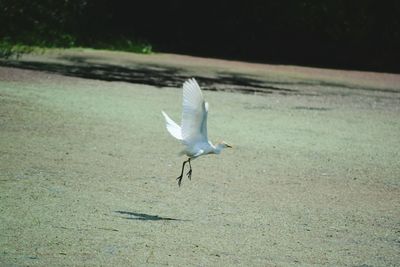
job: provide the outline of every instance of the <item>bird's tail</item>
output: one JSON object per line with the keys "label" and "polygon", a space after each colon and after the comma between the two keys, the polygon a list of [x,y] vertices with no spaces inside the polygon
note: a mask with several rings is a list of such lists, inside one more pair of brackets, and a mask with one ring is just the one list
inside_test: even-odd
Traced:
{"label": "bird's tail", "polygon": [[166,123],[166,127],[169,133],[174,137],[179,140],[183,140],[182,139],[181,127],[177,124],[163,111],[162,112],[162,113],[165,119]]}

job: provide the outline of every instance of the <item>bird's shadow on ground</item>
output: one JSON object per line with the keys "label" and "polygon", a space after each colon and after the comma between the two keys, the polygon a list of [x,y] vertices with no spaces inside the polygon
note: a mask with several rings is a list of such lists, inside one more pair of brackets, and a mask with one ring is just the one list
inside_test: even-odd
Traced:
{"label": "bird's shadow on ground", "polygon": [[122,218],[130,220],[147,221],[188,221],[186,220],[179,219],[167,217],[163,217],[156,215],[152,215],[144,213],[133,212],[129,211],[115,211],[115,213],[119,214]]}

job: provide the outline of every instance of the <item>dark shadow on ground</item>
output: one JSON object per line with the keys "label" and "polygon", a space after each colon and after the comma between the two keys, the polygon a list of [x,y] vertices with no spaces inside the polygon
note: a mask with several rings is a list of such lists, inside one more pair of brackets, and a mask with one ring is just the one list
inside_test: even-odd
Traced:
{"label": "dark shadow on ground", "polygon": [[[46,62],[15,60],[6,60],[0,61],[0,66],[4,66],[41,71],[68,76],[107,81],[118,81],[132,83],[151,85],[159,88],[166,87],[181,87],[183,82],[193,76],[184,69],[170,66],[164,66],[153,64],[131,64],[122,66],[95,62],[95,58],[80,56],[62,56],[60,62]],[[283,94],[296,93],[296,90],[286,88],[280,84],[279,85],[269,84],[255,77],[226,72],[217,73],[216,77],[209,77],[196,75],[203,90],[218,91],[231,91],[249,94],[259,93],[262,94],[279,93]]]}
{"label": "dark shadow on ground", "polygon": [[[87,56],[59,56],[60,62],[45,62],[18,60],[0,60],[0,66],[4,66],[48,72],[68,76],[107,81],[118,81],[131,83],[151,85],[159,88],[166,87],[181,87],[183,82],[194,75],[184,69],[165,65],[131,63],[124,65],[116,65],[104,63],[98,63],[98,58]],[[301,81],[293,79],[293,81],[275,81],[261,80],[255,76],[240,74],[232,72],[218,72],[214,77],[207,76],[195,75],[203,90],[217,91],[238,92],[248,94],[267,94],[276,93],[284,95],[296,94],[297,95],[310,95],[310,91],[304,88],[311,88],[315,86],[321,87],[334,87],[353,90],[348,92],[354,93],[353,89],[371,91],[377,91],[391,93],[400,93],[400,91],[392,89],[381,89],[352,86],[345,84],[311,80],[307,81]]]}
{"label": "dark shadow on ground", "polygon": [[182,220],[173,218],[165,217],[161,217],[157,215],[153,215],[142,213],[133,212],[127,211],[116,211],[114,212],[123,215],[122,219],[123,218],[131,220],[151,221],[184,221]]}

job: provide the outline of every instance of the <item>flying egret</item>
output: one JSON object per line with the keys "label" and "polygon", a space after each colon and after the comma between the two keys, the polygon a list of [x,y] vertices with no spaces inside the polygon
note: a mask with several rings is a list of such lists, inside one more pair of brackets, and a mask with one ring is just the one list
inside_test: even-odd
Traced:
{"label": "flying egret", "polygon": [[186,81],[183,85],[183,101],[182,122],[180,127],[177,123],[175,123],[163,110],[162,113],[166,121],[166,127],[169,133],[175,138],[181,141],[184,146],[184,150],[180,154],[186,154],[189,158],[183,162],[180,176],[176,178],[180,187],[185,165],[188,162],[191,169],[187,172],[187,176],[191,181],[192,169],[190,161],[200,156],[208,154],[220,154],[223,148],[231,148],[231,146],[224,142],[220,142],[215,146],[208,140],[207,127],[208,104],[204,99],[200,87],[194,78],[193,78]]}

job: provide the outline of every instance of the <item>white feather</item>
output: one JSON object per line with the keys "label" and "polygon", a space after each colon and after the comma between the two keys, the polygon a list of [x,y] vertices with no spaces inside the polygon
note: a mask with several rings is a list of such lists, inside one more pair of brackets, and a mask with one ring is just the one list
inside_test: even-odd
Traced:
{"label": "white feather", "polygon": [[204,100],[201,90],[198,84],[195,79],[190,79],[184,83],[183,88],[183,104],[182,121],[181,125],[182,129],[182,138],[185,144],[192,144],[198,142],[204,142],[208,143],[207,127],[207,123],[208,105]]}
{"label": "white feather", "polygon": [[163,110],[162,113],[166,121],[166,127],[169,133],[174,137],[179,140],[182,140],[182,136],[181,127],[174,122]]}

